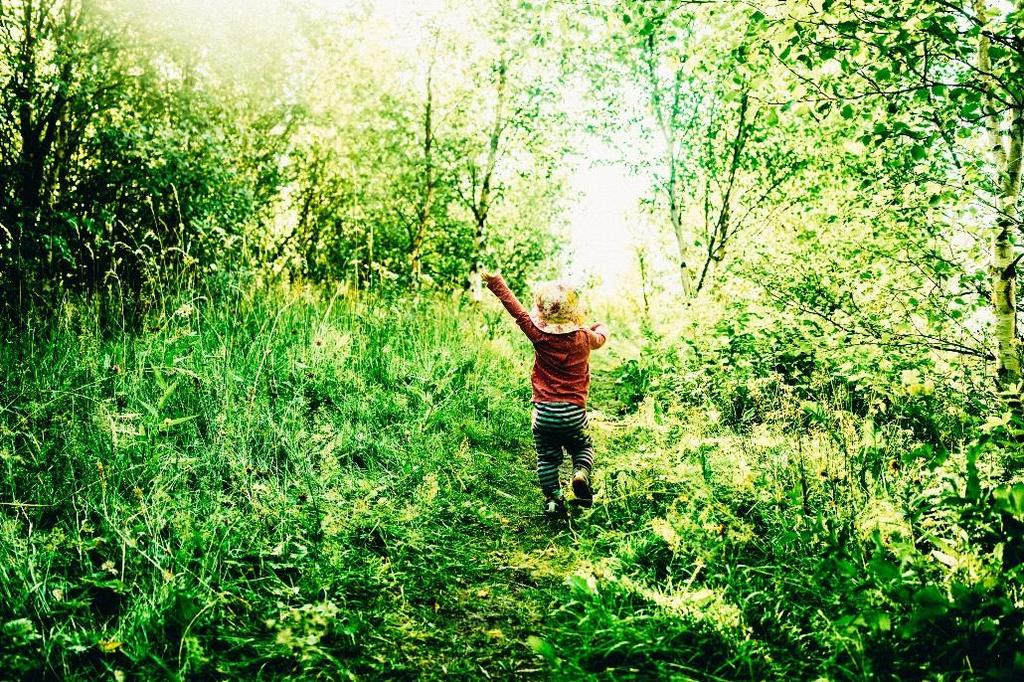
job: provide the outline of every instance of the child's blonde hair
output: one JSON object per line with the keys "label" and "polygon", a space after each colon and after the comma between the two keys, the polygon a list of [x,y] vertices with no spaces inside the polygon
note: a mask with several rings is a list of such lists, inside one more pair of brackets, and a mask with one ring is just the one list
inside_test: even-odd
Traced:
{"label": "child's blonde hair", "polygon": [[563,328],[569,326],[577,327],[583,324],[584,318],[584,313],[578,290],[568,282],[559,280],[543,282],[536,285],[534,289],[534,312],[535,322],[543,329],[547,326]]}

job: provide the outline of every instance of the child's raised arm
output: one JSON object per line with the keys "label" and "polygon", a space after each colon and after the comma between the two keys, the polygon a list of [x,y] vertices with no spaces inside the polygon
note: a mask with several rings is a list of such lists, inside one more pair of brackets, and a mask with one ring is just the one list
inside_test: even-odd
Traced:
{"label": "child's raised arm", "polygon": [[486,283],[488,288],[497,297],[525,334],[532,341],[537,341],[542,337],[542,333],[535,325],[531,319],[528,312],[509,288],[500,274],[485,272],[480,275]]}

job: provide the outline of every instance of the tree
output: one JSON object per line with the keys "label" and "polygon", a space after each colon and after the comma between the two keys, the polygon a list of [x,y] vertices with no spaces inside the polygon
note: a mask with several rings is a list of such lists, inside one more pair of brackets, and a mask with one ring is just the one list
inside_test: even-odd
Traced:
{"label": "tree", "polygon": [[[743,240],[743,232],[786,201],[782,188],[799,173],[804,164],[788,146],[778,127],[778,114],[758,98],[759,85],[767,78],[768,67],[749,46],[756,39],[742,13],[717,7],[710,10],[675,2],[631,2],[618,4],[614,15],[605,19],[613,28],[618,58],[626,66],[626,88],[642,91],[663,152],[658,166],[652,169],[657,201],[663,202],[665,216],[675,239],[680,277],[684,292],[700,292],[710,280],[715,266],[723,262],[734,243]],[[597,88],[605,88],[603,68]]]}
{"label": "tree", "polygon": [[[456,14],[422,18],[428,27],[421,44],[403,45],[387,26],[374,21],[370,8],[308,27],[305,46],[299,53],[302,77],[295,85],[307,111],[288,156],[294,175],[283,195],[286,206],[264,247],[271,258],[302,276],[317,280],[345,278],[360,286],[392,281],[417,287],[462,285],[489,255],[499,251],[527,271],[544,257],[537,247],[551,227],[563,177],[551,171],[559,159],[559,126],[552,125],[555,96],[551,75],[542,73],[550,52],[529,44],[530,33],[509,18],[499,26],[490,21],[512,10],[488,1],[465,7],[471,39],[459,35],[450,21],[465,28],[466,16]],[[514,243],[523,247],[514,257],[504,251]]]}
{"label": "tree", "polygon": [[73,176],[79,150],[92,120],[118,104],[123,73],[116,60],[115,35],[96,21],[94,3],[53,0],[17,0],[0,4],[0,44],[4,57],[0,79],[6,81],[0,93],[0,172],[3,202],[0,219],[7,227],[10,243],[5,270],[12,274],[13,281],[5,282],[9,293],[20,299],[32,268],[71,258],[65,234],[41,234],[41,228],[57,218],[59,203],[74,189]]}
{"label": "tree", "polygon": [[509,121],[507,117],[508,75],[508,57],[501,53],[493,67],[493,115],[486,141],[483,158],[469,156],[464,167],[463,181],[459,187],[460,195],[465,206],[470,210],[474,221],[473,254],[469,281],[475,285],[479,281],[488,220],[495,195],[502,189],[496,185],[499,158]]}
{"label": "tree", "polygon": [[425,88],[422,119],[422,179],[420,197],[415,213],[415,220],[411,231],[409,255],[412,281],[418,287],[422,274],[421,254],[424,240],[430,228],[438,182],[438,171],[436,167],[435,153],[436,137],[434,117],[434,107],[433,78],[437,60],[436,56],[437,42],[436,36],[425,67]]}
{"label": "tree", "polygon": [[[485,44],[472,77],[485,85],[466,101],[461,111],[460,153],[463,160],[456,168],[456,191],[474,226],[471,261],[467,283],[479,297],[479,276],[492,241],[492,217],[496,204],[501,201],[517,204],[519,199],[533,195],[516,186],[536,181],[561,184],[561,176],[553,171],[554,166],[564,160],[566,126],[556,107],[559,99],[557,49],[561,38],[554,26],[557,15],[548,4],[513,6],[499,4],[477,18]],[[547,226],[517,225],[513,229],[542,229]],[[533,177],[527,178],[527,168]]]}
{"label": "tree", "polygon": [[24,298],[59,295],[68,288],[94,289],[116,285],[127,298],[137,297],[148,283],[155,288],[184,268],[194,275],[240,258],[246,232],[276,194],[280,176],[280,157],[291,126],[291,109],[278,97],[256,96],[244,86],[222,81],[192,53],[181,54],[161,39],[145,39],[115,4],[99,0],[14,0],[0,4],[0,78],[5,82],[0,94],[0,218],[10,248],[0,248],[5,299],[19,310]]}
{"label": "tree", "polygon": [[[988,207],[990,244],[989,283],[998,384],[1007,391],[1019,392],[1021,367],[1016,280],[1020,257],[1013,244],[1020,227],[1019,208],[1022,139],[1024,135],[1024,94],[1020,87],[1024,58],[1021,27],[1024,9],[1019,1],[998,10],[985,0],[914,0],[894,4],[877,0],[824,0],[819,9],[802,3],[756,12],[755,17],[774,27],[778,42],[777,57],[796,74],[795,98],[823,111],[836,106],[847,119],[874,113],[862,102],[884,101],[887,116],[871,120],[861,142],[873,146],[888,140],[904,141],[915,159],[925,159],[929,154],[944,155],[952,167],[948,181]],[[971,154],[971,146],[983,139],[982,154]]]}

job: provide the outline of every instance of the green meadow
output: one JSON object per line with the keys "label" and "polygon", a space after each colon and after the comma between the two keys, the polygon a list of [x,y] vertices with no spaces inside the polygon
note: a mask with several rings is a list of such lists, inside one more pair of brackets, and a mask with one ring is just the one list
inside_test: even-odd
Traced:
{"label": "green meadow", "polygon": [[978,461],[993,457],[993,439],[937,458],[910,415],[934,398],[907,394],[886,421],[857,414],[854,396],[838,386],[822,386],[818,404],[802,403],[768,367],[774,359],[752,349],[743,383],[719,351],[670,338],[692,324],[715,324],[697,312],[662,333],[641,329],[619,311],[607,311],[617,334],[614,346],[594,355],[595,506],[555,522],[544,517],[534,478],[528,408],[529,346],[496,306],[440,298],[382,301],[353,292],[237,290],[167,300],[134,330],[109,332],[94,304],[67,302],[3,347],[3,522],[0,536],[3,633],[0,667],[9,678],[465,679],[572,676],[584,679],[780,679],[963,676],[1012,669],[1019,656],[1019,614],[1010,544],[993,533],[1020,532],[1018,488],[995,487],[1004,471]]}
{"label": "green meadow", "polygon": [[[1024,345],[1019,288],[1024,249],[1024,0],[0,0],[0,681],[411,680],[791,681],[1024,680]],[[569,444],[594,438],[593,506],[567,460],[560,474],[569,514],[541,493],[531,418],[533,348],[487,287],[498,272],[526,307],[553,324],[605,323],[611,336],[590,355],[587,417],[562,404],[537,420]],[[582,335],[554,341],[537,333],[551,380],[581,404]]]}

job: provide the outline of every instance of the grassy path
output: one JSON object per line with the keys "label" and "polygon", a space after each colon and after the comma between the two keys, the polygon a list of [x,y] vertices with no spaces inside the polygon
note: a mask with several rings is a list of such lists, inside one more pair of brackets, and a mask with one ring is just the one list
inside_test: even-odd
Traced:
{"label": "grassy path", "polygon": [[[897,619],[916,628],[915,601],[900,596],[898,559],[871,532],[900,533],[890,500],[869,509],[862,497],[844,501],[840,443],[829,435],[763,423],[740,432],[676,395],[617,409],[613,353],[596,354],[591,408],[596,450],[596,506],[554,526],[542,515],[527,414],[529,351],[503,316],[434,302],[410,305],[292,299],[282,302],[239,294],[240,300],[204,309],[185,304],[134,334],[104,335],[89,309],[67,310],[47,333],[0,349],[0,367],[11,380],[0,384],[0,454],[4,500],[0,520],[0,679],[458,679],[813,679],[825,670],[831,679],[870,679],[890,669],[895,646],[915,647],[916,629],[894,638]],[[969,621],[935,610],[937,637]]]}
{"label": "grassy path", "polygon": [[402,662],[389,673],[439,679],[463,676],[467,678],[508,679],[515,677],[547,677],[548,665],[530,646],[531,637],[543,637],[547,618],[565,592],[565,579],[577,560],[573,520],[553,522],[543,516],[533,469],[533,452],[496,454],[493,466],[507,475],[494,486],[490,500],[478,502],[498,518],[497,526],[470,524],[446,532],[434,551],[464,558],[448,566],[443,589],[435,593],[412,594],[405,589],[406,601],[420,604],[410,610],[403,641],[387,642],[374,654],[397,663],[389,649],[396,645]]}
{"label": "grassy path", "polygon": [[[651,539],[649,519],[665,507],[652,488],[630,489],[629,481],[606,482],[613,494],[600,490],[613,472],[627,471],[644,463],[617,434],[624,429],[621,422],[598,417],[595,433],[598,452],[596,479],[598,496],[591,510],[571,506],[569,519],[553,521],[543,515],[535,474],[534,451],[527,445],[494,451],[485,466],[489,482],[473,496],[471,478],[480,473],[480,466],[455,463],[443,474],[452,488],[439,494],[456,498],[469,492],[462,505],[478,506],[493,523],[467,523],[438,529],[434,551],[447,557],[443,583],[437,592],[403,589],[404,615],[408,620],[394,639],[381,640],[368,655],[389,662],[375,672],[398,678],[441,679],[545,679],[570,673],[578,678],[613,679],[717,679],[710,664],[706,670],[683,664],[688,652],[680,650],[678,663],[668,659],[655,664],[642,653],[632,657],[629,652],[651,642],[643,605],[622,604],[625,621],[601,608],[593,623],[586,612],[584,576],[603,572],[601,567],[634,538]],[[615,632],[637,617],[637,642]],[[562,466],[562,481],[568,480],[569,459]],[[593,643],[613,650],[606,652],[588,650]],[[580,643],[578,651],[562,649],[574,642]],[[661,484],[663,492],[670,493],[671,484]],[[520,428],[527,432],[529,423],[524,419]]]}
{"label": "grassy path", "polygon": [[169,678],[476,679],[550,675],[550,664],[529,642],[551,635],[551,615],[566,599],[566,579],[578,562],[577,538],[567,526],[553,529],[543,517],[535,483],[524,388],[525,349],[431,304],[412,309],[289,300],[285,305],[256,297],[201,311],[187,303],[136,334],[105,337],[89,309],[69,309],[43,340],[5,348],[0,358],[13,381],[1,386],[0,454],[19,464],[4,473],[4,495],[16,503],[0,521],[0,666],[14,676],[89,679],[99,675]]}

